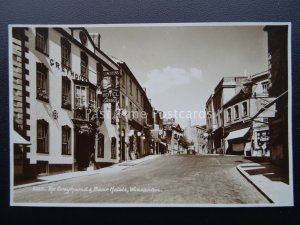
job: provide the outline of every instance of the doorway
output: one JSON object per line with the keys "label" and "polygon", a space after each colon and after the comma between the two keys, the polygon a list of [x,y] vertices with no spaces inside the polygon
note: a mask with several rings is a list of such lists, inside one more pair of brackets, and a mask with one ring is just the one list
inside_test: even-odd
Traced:
{"label": "doorway", "polygon": [[75,134],[75,154],[78,170],[86,170],[89,165],[90,160],[90,156],[93,152],[95,155],[95,148],[94,150],[95,142],[95,136],[93,135],[81,134],[77,132]]}

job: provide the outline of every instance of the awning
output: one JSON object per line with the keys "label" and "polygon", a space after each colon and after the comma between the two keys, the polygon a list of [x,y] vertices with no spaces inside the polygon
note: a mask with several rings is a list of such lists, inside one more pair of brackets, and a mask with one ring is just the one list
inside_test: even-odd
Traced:
{"label": "awning", "polygon": [[14,130],[13,130],[11,135],[11,139],[12,143],[16,144],[20,144],[31,145],[31,143],[25,139],[19,134]]}
{"label": "awning", "polygon": [[245,128],[228,133],[230,134],[224,139],[228,141],[229,140],[240,138],[244,137],[246,135],[250,128],[248,127],[249,128]]}

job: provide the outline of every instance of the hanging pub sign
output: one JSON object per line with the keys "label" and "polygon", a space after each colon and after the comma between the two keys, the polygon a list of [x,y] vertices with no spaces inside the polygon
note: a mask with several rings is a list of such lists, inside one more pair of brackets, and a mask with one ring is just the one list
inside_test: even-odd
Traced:
{"label": "hanging pub sign", "polygon": [[109,89],[107,90],[102,90],[102,95],[103,103],[116,103],[118,101],[120,94],[119,90],[117,89]]}
{"label": "hanging pub sign", "polygon": [[119,76],[120,74],[119,70],[114,70],[110,71],[103,71],[103,76]]}

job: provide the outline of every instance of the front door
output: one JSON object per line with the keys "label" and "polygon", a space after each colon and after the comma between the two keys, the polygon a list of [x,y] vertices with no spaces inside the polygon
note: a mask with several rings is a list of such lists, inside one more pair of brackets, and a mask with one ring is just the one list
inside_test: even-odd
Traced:
{"label": "front door", "polygon": [[76,133],[75,136],[76,151],[75,153],[76,161],[78,166],[78,170],[86,170],[86,169],[89,165],[90,160],[90,156],[93,152],[95,155],[94,151],[95,141],[95,136],[91,135],[90,136],[85,134]]}

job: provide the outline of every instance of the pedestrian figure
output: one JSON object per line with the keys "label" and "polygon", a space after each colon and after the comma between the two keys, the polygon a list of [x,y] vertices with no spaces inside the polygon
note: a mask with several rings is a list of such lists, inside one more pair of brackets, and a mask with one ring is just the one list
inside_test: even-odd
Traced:
{"label": "pedestrian figure", "polygon": [[90,161],[89,166],[90,170],[94,170],[97,169],[96,162],[95,161],[95,157],[94,153],[91,153],[90,157]]}

